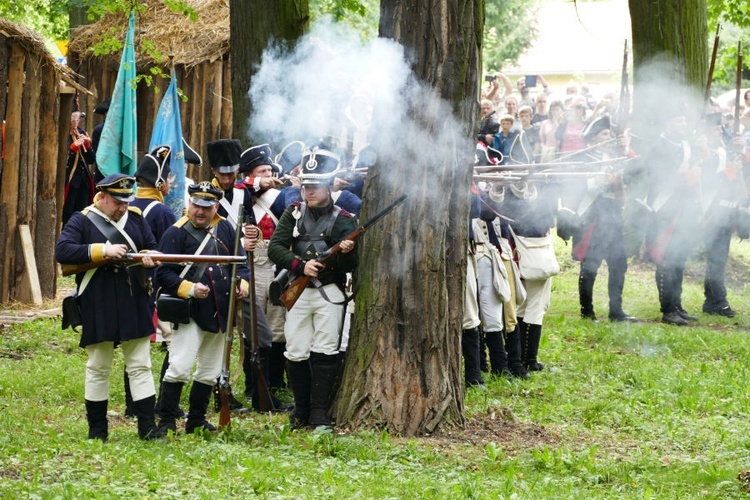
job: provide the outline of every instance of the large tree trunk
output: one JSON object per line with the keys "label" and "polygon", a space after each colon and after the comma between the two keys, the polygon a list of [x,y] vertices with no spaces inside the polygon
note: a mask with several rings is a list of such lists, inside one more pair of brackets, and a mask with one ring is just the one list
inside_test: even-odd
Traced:
{"label": "large tree trunk", "polygon": [[634,122],[641,135],[651,136],[651,118],[657,115],[654,111],[662,106],[665,99],[679,97],[698,114],[704,111],[695,99],[703,94],[708,70],[707,13],[706,0],[629,0],[633,39],[634,87]]}
{"label": "large tree trunk", "polygon": [[261,60],[262,53],[268,46],[270,41],[277,43],[287,43],[296,41],[307,28],[309,20],[309,0],[277,0],[270,2],[263,0],[230,0],[230,32],[233,115],[232,137],[255,144],[260,138],[249,137],[248,121],[252,114],[252,104],[248,96],[251,81]]}
{"label": "large tree trunk", "polygon": [[469,197],[474,146],[471,139],[477,112],[481,37],[484,19],[484,0],[381,0],[380,37],[393,38],[403,45],[419,84],[406,92],[409,109],[395,139],[383,140],[383,131],[375,131],[373,143],[378,153],[378,164],[369,171],[364,198],[363,221],[404,191],[410,195],[405,204],[359,239],[360,264],[355,316],[344,373],[335,408],[338,425],[387,429],[391,432],[411,436],[433,432],[439,427],[464,424],[460,342],[465,287]]}

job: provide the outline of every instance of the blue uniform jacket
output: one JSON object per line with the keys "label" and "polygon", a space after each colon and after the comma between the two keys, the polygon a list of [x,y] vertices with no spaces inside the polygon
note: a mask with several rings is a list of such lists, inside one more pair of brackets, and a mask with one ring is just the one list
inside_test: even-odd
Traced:
{"label": "blue uniform jacket", "polygon": [[[227,324],[231,274],[231,265],[208,264],[200,277],[195,275],[201,264],[193,264],[184,279],[179,276],[183,269],[181,265],[165,263],[157,269],[156,277],[163,291],[171,295],[188,298],[188,294],[194,283],[199,282],[209,287],[210,293],[206,299],[193,299],[192,317],[201,329],[214,333],[223,332]],[[187,217],[182,217],[164,234],[158,248],[162,253],[175,254],[195,254],[201,243],[183,227],[192,222]],[[228,221],[216,215],[209,227],[217,227],[214,234],[220,242],[212,237],[202,252],[203,254],[232,255],[236,231]],[[241,286],[247,291],[250,272],[248,267],[245,263],[238,265],[237,274],[242,280]],[[244,249],[240,246],[240,255],[246,255]]]}
{"label": "blue uniform jacket", "polygon": [[[79,299],[82,317],[82,334],[80,342],[81,347],[105,341],[121,342],[151,335],[154,331],[148,293],[138,284],[137,280],[131,278],[127,269],[119,265],[105,265],[97,269]],[[82,212],[75,212],[63,229],[55,249],[56,260],[62,264],[81,264],[104,260],[104,244],[107,239]],[[147,223],[136,208],[129,208],[124,231],[131,237],[138,251],[154,249],[156,242]],[[78,273],[76,277],[76,284],[80,285],[85,273]]]}

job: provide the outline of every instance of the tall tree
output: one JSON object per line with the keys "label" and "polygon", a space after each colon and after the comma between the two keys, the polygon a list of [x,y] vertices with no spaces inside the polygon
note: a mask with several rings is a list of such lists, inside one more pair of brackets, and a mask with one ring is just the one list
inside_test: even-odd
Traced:
{"label": "tall tree", "polygon": [[[633,40],[634,87],[633,102],[634,121],[642,133],[651,134],[649,128],[654,107],[657,86],[671,86],[671,94],[680,93],[682,99],[687,100],[697,95],[703,95],[708,69],[708,37],[706,0],[629,0]],[[702,111],[701,106],[696,106],[698,114]]]}
{"label": "tall tree", "polygon": [[[385,144],[376,134],[373,143],[378,152],[379,164],[370,169],[364,199],[364,220],[405,190],[410,196],[397,214],[384,219],[361,242],[355,321],[336,407],[337,423],[359,427],[383,427],[402,435],[422,435],[445,425],[460,425],[464,422],[460,345],[466,269],[466,248],[473,143],[470,139],[476,116],[484,9],[484,0],[381,0],[379,35],[403,44],[418,84],[409,93],[403,122],[412,124],[398,129],[399,136]],[[444,108],[432,96],[447,104]]]}
{"label": "tall tree", "polygon": [[297,40],[307,29],[309,20],[309,0],[279,0],[272,2],[261,0],[230,0],[230,30],[233,125],[232,137],[256,143],[258,138],[248,137],[248,121],[252,114],[252,103],[247,96],[251,81],[265,49],[273,42],[279,49],[284,50],[285,46]]}

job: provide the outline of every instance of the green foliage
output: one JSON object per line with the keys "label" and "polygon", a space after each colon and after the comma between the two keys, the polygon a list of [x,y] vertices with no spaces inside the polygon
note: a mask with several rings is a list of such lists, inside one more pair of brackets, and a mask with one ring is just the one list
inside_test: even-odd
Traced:
{"label": "green foliage", "polygon": [[346,23],[359,32],[363,40],[376,38],[378,33],[379,11],[379,0],[310,0],[310,11],[313,21],[326,17],[330,17],[333,21]]}
{"label": "green foliage", "polygon": [[0,17],[30,27],[46,38],[53,40],[66,40],[68,36],[68,0],[0,0]]}
{"label": "green foliage", "polygon": [[[709,28],[709,51],[713,47],[716,24],[721,23],[720,41],[712,84],[712,95],[718,95],[725,91],[735,88],[736,82],[737,54],[738,41],[743,41],[744,48],[743,53],[744,80],[748,79],[747,71],[749,67],[747,54],[749,54],[748,45],[750,38],[750,3],[743,0],[707,0]],[[743,83],[743,87],[747,87],[747,83]]]}
{"label": "green foliage", "polygon": [[485,72],[499,71],[505,67],[514,64],[525,50],[530,47],[537,34],[535,20],[539,5],[539,0],[487,0],[485,9],[486,13],[483,41],[483,64]]}

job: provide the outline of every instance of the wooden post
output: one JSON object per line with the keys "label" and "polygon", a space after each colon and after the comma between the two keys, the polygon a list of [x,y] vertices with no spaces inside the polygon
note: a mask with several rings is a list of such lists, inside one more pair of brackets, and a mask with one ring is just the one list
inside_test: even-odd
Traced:
{"label": "wooden post", "polygon": [[30,302],[37,306],[41,306],[43,303],[39,279],[30,228],[25,224],[18,225],[19,231],[19,240],[24,262],[24,272],[21,280],[19,280],[17,292],[17,299],[23,302]]}
{"label": "wooden post", "polygon": [[218,137],[231,137],[233,127],[232,116],[232,94],[230,57],[224,57],[222,66],[224,75],[223,77],[221,109],[221,124]]}
{"label": "wooden post", "polygon": [[0,246],[2,250],[0,254],[0,303],[4,303],[10,300],[14,293],[15,280],[13,274],[16,257],[16,238],[20,158],[22,115],[22,104],[25,60],[25,53],[20,45],[15,44],[11,46],[8,67],[8,78],[9,86],[7,95],[5,156],[0,189]]}
{"label": "wooden post", "polygon": [[56,294],[57,267],[54,256],[54,243],[57,239],[57,224],[58,220],[56,194],[56,188],[58,173],[58,162],[60,146],[59,131],[60,106],[59,81],[56,70],[50,66],[44,68],[40,106],[43,111],[40,116],[40,125],[39,134],[40,150],[37,183],[36,212],[38,216],[34,233],[34,244],[42,296],[48,298],[54,298]]}
{"label": "wooden post", "polygon": [[[0,34],[0,82],[7,82],[8,62],[8,49],[7,38]],[[6,116],[6,103],[7,85],[0,85],[0,125]],[[4,161],[2,153],[0,155],[0,179],[2,178],[3,166]],[[0,154],[4,149],[5,144],[2,137],[0,135]]]}
{"label": "wooden post", "polygon": [[206,117],[204,129],[205,143],[209,142],[217,139],[221,137],[221,112],[222,100],[221,95],[223,87],[222,83],[223,75],[221,58],[213,63],[205,63],[206,97],[204,116]]}

